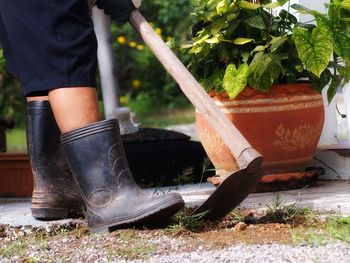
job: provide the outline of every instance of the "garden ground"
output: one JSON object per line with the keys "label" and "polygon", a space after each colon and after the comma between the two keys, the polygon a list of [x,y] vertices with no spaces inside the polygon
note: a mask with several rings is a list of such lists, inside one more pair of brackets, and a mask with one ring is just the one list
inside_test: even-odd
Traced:
{"label": "garden ground", "polygon": [[[319,181],[315,187],[272,193],[253,193],[237,208],[224,219],[215,223],[203,222],[200,218],[188,216],[192,208],[205,200],[215,187],[207,183],[172,187],[171,190],[180,192],[184,197],[187,209],[178,213],[168,225],[156,228],[124,229],[102,235],[89,235],[84,219],[42,222],[35,220],[30,215],[30,199],[0,199],[0,262],[121,262],[125,261],[156,262],[299,262],[347,262],[350,257],[350,181]],[[193,137],[194,124],[170,127]],[[169,188],[148,189],[148,191],[169,191]]]}
{"label": "garden ground", "polygon": [[[350,186],[348,181],[329,182],[321,180],[316,187],[272,193],[260,193],[252,194],[236,209],[229,214],[225,219],[215,223],[204,222],[198,217],[189,216],[190,208],[202,201],[214,188],[208,184],[184,186],[177,189],[184,197],[188,208],[177,214],[169,225],[153,229],[147,228],[118,230],[110,234],[98,235],[89,235],[84,220],[74,220],[50,222],[33,222],[27,225],[22,221],[24,217],[30,222],[29,200],[1,199],[0,227],[0,262],[74,262],[115,262],[135,260],[155,262],[204,262],[225,261],[252,262],[287,262],[307,261],[314,262],[345,262],[350,255],[350,193]],[[244,250],[248,250],[246,256],[241,257]],[[263,255],[267,256],[266,261],[262,260]]]}

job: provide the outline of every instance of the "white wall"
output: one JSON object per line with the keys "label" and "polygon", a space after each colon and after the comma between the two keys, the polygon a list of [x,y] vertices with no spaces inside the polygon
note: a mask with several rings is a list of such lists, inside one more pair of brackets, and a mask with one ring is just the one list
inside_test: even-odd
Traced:
{"label": "white wall", "polygon": [[[325,3],[330,3],[330,0],[290,0],[290,4],[299,4],[311,9],[316,10],[320,12],[324,13],[326,9],[325,8]],[[308,22],[314,19],[313,18],[311,15],[300,14],[296,12],[294,15],[297,17],[300,22]],[[283,8],[286,9],[288,5],[288,3],[284,5]],[[293,13],[293,11],[295,10],[291,9],[291,13]]]}
{"label": "white wall", "polygon": [[[350,83],[344,91],[344,104],[342,99],[341,101],[334,99],[331,104],[328,105],[326,97],[326,89],[323,93],[325,104],[325,124],[319,145],[319,148],[315,156],[316,158],[307,166],[313,166],[317,167],[321,166],[325,168],[325,174],[319,179],[334,180],[338,180],[340,175],[341,179],[350,180],[350,156],[338,154],[343,150],[340,149],[349,149],[350,147]],[[289,4],[299,4],[311,9],[324,13],[326,11],[325,6],[326,3],[330,3],[330,0],[291,0]],[[347,130],[348,136],[345,140],[339,136],[338,132],[344,132],[344,120],[341,120],[343,124],[340,124],[338,115],[336,111],[336,104],[339,103],[338,108],[342,108],[346,111],[348,124]],[[290,11],[295,15],[300,22],[309,22],[313,20],[313,17],[309,15],[301,14],[294,12],[292,8]],[[288,2],[283,8],[287,8]],[[337,95],[343,96],[341,92]]]}
{"label": "white wall", "polygon": [[[328,0],[291,0],[291,2],[294,2],[299,3],[299,4],[311,9],[316,10],[323,13],[327,10],[325,8],[325,3],[330,3],[330,1]],[[301,14],[299,17],[301,22],[307,22],[311,20],[313,20],[313,18],[311,15],[307,15]]]}

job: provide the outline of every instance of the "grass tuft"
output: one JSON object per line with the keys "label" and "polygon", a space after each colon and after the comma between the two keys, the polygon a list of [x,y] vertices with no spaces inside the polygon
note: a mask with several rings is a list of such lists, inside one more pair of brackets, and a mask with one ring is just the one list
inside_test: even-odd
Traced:
{"label": "grass tuft", "polygon": [[277,194],[274,199],[271,206],[267,205],[268,209],[267,208],[266,214],[258,219],[258,223],[278,223],[289,224],[292,226],[302,225],[307,226],[313,226],[317,221],[315,214],[311,208],[305,207],[297,207],[297,203],[287,204],[282,199],[280,194]]}
{"label": "grass tuft", "polygon": [[197,231],[199,231],[205,228],[205,221],[203,218],[208,212],[206,211],[198,214],[192,215],[192,209],[182,209],[182,210],[175,214],[172,219],[172,223],[168,226],[168,230],[170,230],[176,232],[180,232],[184,230]]}

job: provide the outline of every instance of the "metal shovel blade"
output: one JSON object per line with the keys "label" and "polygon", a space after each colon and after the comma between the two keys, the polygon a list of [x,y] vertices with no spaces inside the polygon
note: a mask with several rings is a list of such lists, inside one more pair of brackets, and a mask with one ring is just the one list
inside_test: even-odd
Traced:
{"label": "metal shovel blade", "polygon": [[243,201],[251,192],[255,190],[257,186],[259,181],[263,174],[263,170],[260,168],[261,158],[256,158],[253,162],[249,164],[247,168],[236,171],[225,179],[209,197],[204,203],[195,210],[192,214],[193,215],[204,213],[202,219],[214,221],[222,218]]}

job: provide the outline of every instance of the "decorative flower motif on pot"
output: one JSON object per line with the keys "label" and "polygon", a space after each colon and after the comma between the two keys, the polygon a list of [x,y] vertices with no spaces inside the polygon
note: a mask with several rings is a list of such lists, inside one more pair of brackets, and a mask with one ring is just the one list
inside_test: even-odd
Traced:
{"label": "decorative flower motif on pot", "polygon": [[274,140],[273,145],[281,148],[288,151],[293,151],[317,144],[320,134],[319,134],[321,123],[318,125],[313,126],[313,125],[305,123],[293,129],[288,129],[284,128],[283,124],[279,125],[276,130],[275,133],[278,138],[277,140]]}

